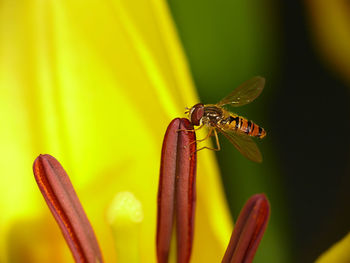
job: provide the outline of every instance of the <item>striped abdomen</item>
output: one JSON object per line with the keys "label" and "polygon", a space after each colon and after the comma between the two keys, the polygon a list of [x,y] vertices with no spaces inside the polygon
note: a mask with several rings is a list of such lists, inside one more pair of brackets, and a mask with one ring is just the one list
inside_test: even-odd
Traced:
{"label": "striped abdomen", "polygon": [[228,129],[238,130],[248,135],[260,138],[266,137],[266,133],[264,129],[258,125],[248,120],[243,117],[235,115],[230,115],[230,116],[223,120],[221,124],[224,124],[225,128]]}

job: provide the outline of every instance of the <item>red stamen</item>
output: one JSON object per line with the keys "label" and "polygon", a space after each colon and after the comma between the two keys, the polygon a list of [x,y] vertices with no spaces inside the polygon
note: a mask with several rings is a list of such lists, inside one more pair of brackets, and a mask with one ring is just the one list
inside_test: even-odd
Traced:
{"label": "red stamen", "polygon": [[33,169],[35,178],[42,194],[48,206],[56,220],[71,251],[76,262],[89,262],[94,263],[99,262],[103,262],[99,247],[94,232],[70,181],[68,176],[58,161],[53,157],[49,155],[40,155],[34,162]]}
{"label": "red stamen", "polygon": [[157,234],[157,257],[159,263],[166,263],[168,260],[174,218],[176,218],[177,250],[177,262],[185,263],[190,261],[192,247],[194,223],[195,195],[196,154],[196,140],[192,124],[186,119],[182,119],[176,118],[169,125],[164,138],[162,152],[158,196],[158,211]]}
{"label": "red stamen", "polygon": [[262,238],[268,222],[270,211],[270,206],[265,194],[256,194],[247,201],[238,218],[227,249],[223,258],[222,263],[248,263],[252,262],[258,246]]}

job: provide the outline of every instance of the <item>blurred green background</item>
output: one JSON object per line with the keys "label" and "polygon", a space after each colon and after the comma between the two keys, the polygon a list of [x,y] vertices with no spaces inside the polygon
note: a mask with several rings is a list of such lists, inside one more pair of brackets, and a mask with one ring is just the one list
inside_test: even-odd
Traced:
{"label": "blurred green background", "polygon": [[254,103],[238,109],[238,113],[259,124],[267,130],[267,138],[258,143],[264,156],[264,164],[255,164],[242,157],[226,139],[221,138],[222,149],[217,155],[227,196],[233,217],[236,218],[244,202],[254,193],[265,192],[269,197],[272,208],[270,223],[254,262],[311,262],[349,231],[350,214],[348,209],[350,179],[349,178],[350,114],[348,86],[321,58],[313,40],[305,4],[301,1],[248,1],[168,0],[169,5],[187,56],[196,86],[203,103],[215,103],[245,81],[256,75],[264,76],[267,80],[264,92]]}

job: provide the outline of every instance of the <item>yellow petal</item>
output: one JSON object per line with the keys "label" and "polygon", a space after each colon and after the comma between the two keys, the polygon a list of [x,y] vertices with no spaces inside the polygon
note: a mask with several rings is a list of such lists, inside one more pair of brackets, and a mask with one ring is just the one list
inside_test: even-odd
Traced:
{"label": "yellow petal", "polygon": [[330,64],[337,73],[341,74],[346,80],[350,82],[350,30],[349,32],[350,24],[349,5],[347,1],[341,0],[328,1],[326,0],[313,0],[309,1],[305,1],[309,17],[315,44],[326,62]]}
{"label": "yellow petal", "polygon": [[[5,244],[11,228],[16,224],[18,240],[28,238],[28,231],[23,231],[28,224],[17,224],[32,219],[50,221],[42,226],[42,233],[49,232],[56,226],[35,184],[31,169],[33,160],[39,153],[50,153],[58,159],[68,172],[98,237],[104,257],[109,262],[116,260],[112,235],[104,216],[106,208],[118,191],[131,191],[142,204],[145,218],[140,226],[141,243],[140,254],[143,262],[155,262],[156,201],[161,143],[166,127],[172,118],[183,116],[184,108],[198,102],[184,55],[166,5],[159,0],[129,1],[125,0],[105,1],[16,1],[4,0],[0,13],[0,127],[0,166],[1,170],[0,199],[0,262],[6,262]],[[193,262],[219,262],[227,244],[232,228],[217,169],[212,153],[207,151],[199,155],[197,189],[198,193]],[[60,245],[53,245],[51,255],[64,244],[63,238],[57,235]],[[63,254],[66,262],[72,262],[67,248]],[[48,262],[47,253],[43,253],[41,262]]]}
{"label": "yellow petal", "polygon": [[350,262],[350,234],[347,234],[344,238],[330,248],[319,257],[316,261],[316,263],[345,263]]}

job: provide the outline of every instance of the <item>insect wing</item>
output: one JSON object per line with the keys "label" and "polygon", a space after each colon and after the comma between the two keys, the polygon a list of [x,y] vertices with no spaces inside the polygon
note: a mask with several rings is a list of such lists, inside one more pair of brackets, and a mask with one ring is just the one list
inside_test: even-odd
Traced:
{"label": "insect wing", "polygon": [[215,105],[220,106],[221,106],[230,104],[232,106],[236,106],[235,107],[244,105],[250,103],[260,95],[264,87],[265,83],[265,79],[261,77],[257,76],[247,81],[242,84],[231,93]]}
{"label": "insect wing", "polygon": [[262,156],[260,151],[258,147],[251,137],[245,134],[241,133],[237,133],[236,131],[224,130],[220,129],[220,132],[236,147],[239,152],[247,158],[255,162],[260,163],[262,162]]}

